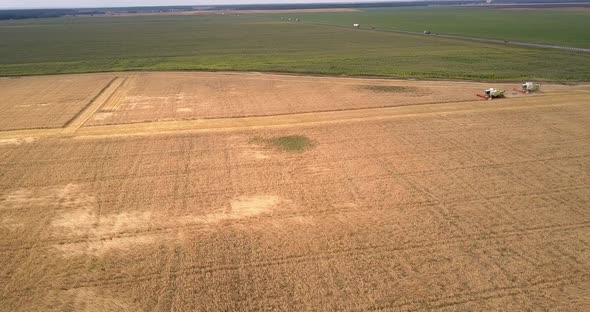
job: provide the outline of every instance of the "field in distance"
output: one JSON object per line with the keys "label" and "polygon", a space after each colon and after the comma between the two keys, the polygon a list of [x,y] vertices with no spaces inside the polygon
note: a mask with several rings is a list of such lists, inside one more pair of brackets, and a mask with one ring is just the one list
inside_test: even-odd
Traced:
{"label": "field in distance", "polygon": [[[71,17],[0,22],[0,76],[139,70],[225,70],[306,73],[337,75],[399,77],[404,78],[429,78],[508,81],[530,80],[547,81],[590,81],[590,59],[587,54],[479,43],[431,36],[407,35],[282,21],[279,14],[246,14],[238,16],[227,15],[184,16]],[[563,21],[570,27],[569,20],[561,19],[554,23],[559,30]],[[324,13],[334,17],[358,13]],[[587,38],[585,30],[579,37]]]}
{"label": "field in distance", "polygon": [[[32,114],[30,124],[53,120],[51,114],[72,121],[51,123],[52,129],[1,129],[0,142],[0,311],[67,311],[330,310],[530,310],[581,311],[588,307],[590,272],[590,171],[590,112],[587,106],[588,85],[544,85],[540,93],[494,101],[465,101],[460,98],[483,86],[475,83],[386,81],[371,79],[292,77],[275,75],[212,73],[116,73],[1,79],[0,86],[15,103],[27,101],[26,95],[45,89],[52,78],[62,89],[32,98],[28,108],[16,107],[11,114],[25,126],[29,110],[39,109],[35,102],[54,103],[42,114]],[[445,90],[457,90],[457,102],[427,103]],[[255,104],[264,101],[280,115],[258,115],[265,111]],[[74,80],[94,82],[92,90]],[[81,95],[64,104],[77,89]],[[70,104],[81,111],[63,111]],[[111,125],[103,115],[113,113]],[[135,118],[149,122],[130,123]]]}
{"label": "field in distance", "polygon": [[311,13],[286,14],[285,17],[299,18],[309,22],[317,22],[347,26],[357,23],[367,27],[371,26],[390,29],[420,32],[427,30],[435,33],[526,42],[585,48],[590,48],[590,36],[587,31],[590,27],[590,12],[589,8],[573,9],[556,8],[538,9],[505,9],[462,7],[421,7],[419,8],[385,8],[358,10],[354,12],[338,13],[319,12]]}

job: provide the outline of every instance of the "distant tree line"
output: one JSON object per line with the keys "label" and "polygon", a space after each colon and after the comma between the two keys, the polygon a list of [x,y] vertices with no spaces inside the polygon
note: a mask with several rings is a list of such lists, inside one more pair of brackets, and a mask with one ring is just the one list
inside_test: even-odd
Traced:
{"label": "distant tree line", "polygon": [[[10,10],[0,10],[0,20],[22,19],[33,18],[52,18],[64,16],[97,15],[106,14],[175,12],[199,10],[279,10],[302,9],[358,8],[402,7],[430,6],[431,5],[455,5],[484,4],[486,0],[435,0],[433,1],[384,2],[339,3],[317,3],[275,4],[220,5],[200,6],[171,6],[149,7],[129,7],[107,8],[83,9],[32,9]],[[544,4],[555,3],[559,0],[494,0],[493,3],[498,4],[524,4],[528,5],[537,4],[542,5]],[[571,3],[576,3],[588,5],[589,0],[567,0],[567,4],[559,4],[556,6],[565,5],[571,5]]]}
{"label": "distant tree line", "polygon": [[28,9],[24,10],[0,10],[0,20],[15,20],[19,19],[40,18],[52,18],[71,15],[93,15],[104,14],[106,13],[98,9],[94,10],[63,9]]}
{"label": "distant tree line", "polygon": [[39,18],[52,18],[66,16],[93,15],[108,14],[141,13],[176,12],[199,10],[278,10],[301,9],[336,8],[360,8],[383,7],[416,6],[422,6],[434,4],[461,4],[474,3],[474,1],[450,1],[440,0],[438,1],[392,2],[358,3],[322,3],[300,4],[261,4],[239,5],[187,6],[167,6],[133,7],[111,7],[90,9],[29,9],[7,10],[0,10],[0,20],[9,20]]}

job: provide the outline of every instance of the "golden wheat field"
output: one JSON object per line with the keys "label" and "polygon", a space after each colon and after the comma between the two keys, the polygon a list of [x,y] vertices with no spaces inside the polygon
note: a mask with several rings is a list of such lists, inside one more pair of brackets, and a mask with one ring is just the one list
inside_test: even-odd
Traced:
{"label": "golden wheat field", "polygon": [[[0,134],[0,311],[173,311],[336,310],[359,311],[582,311],[590,308],[590,135],[589,85],[546,85],[538,95],[509,94],[509,99],[479,102],[475,96],[487,84],[452,82],[426,82],[218,73],[114,73],[0,80],[0,90],[6,94]],[[69,86],[68,90],[34,93],[47,86],[34,81],[54,79]],[[57,103],[44,114],[36,106],[20,107],[20,103]],[[24,94],[36,94],[33,99],[23,99]]]}
{"label": "golden wheat field", "polygon": [[0,131],[8,130],[54,128],[62,127],[75,118],[76,114],[81,110],[108,84],[110,77],[101,75],[65,75],[61,76],[51,76],[28,78],[0,78]]}
{"label": "golden wheat field", "polygon": [[[473,101],[475,94],[485,89],[485,84],[453,82],[426,82],[396,81],[381,79],[351,79],[260,74],[204,73],[139,73],[131,74],[123,73],[114,75],[120,82],[120,87],[114,90],[108,102],[88,121],[87,125],[101,125],[189,119],[220,118],[267,116],[309,112],[319,112],[448,102]],[[559,90],[564,86],[550,85],[549,90]],[[514,96],[521,96],[515,92]]]}

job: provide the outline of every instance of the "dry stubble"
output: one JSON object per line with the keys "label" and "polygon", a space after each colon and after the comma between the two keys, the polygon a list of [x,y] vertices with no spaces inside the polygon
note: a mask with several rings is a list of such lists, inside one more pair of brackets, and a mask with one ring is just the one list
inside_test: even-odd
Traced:
{"label": "dry stubble", "polygon": [[[0,310],[45,311],[294,310],[538,310],[579,311],[588,308],[590,197],[590,115],[584,102],[569,102],[558,105],[427,113],[380,119],[270,129],[238,130],[221,133],[172,133],[151,135],[73,138],[51,137],[0,145],[0,302]],[[254,143],[253,138],[271,138],[301,134],[314,140],[313,148],[295,154]]]}

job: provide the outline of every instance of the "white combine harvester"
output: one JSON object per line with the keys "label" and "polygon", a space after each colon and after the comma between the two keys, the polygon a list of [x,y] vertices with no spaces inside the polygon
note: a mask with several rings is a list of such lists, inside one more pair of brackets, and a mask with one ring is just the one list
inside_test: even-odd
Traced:
{"label": "white combine harvester", "polygon": [[526,94],[540,90],[540,84],[531,82],[526,82],[522,84],[521,87],[522,90],[518,92],[526,93]]}
{"label": "white combine harvester", "polygon": [[504,95],[505,91],[503,90],[492,88],[490,88],[484,91],[485,95],[477,94],[477,96],[483,98],[487,100],[491,100],[497,98],[502,98],[506,95]]}

